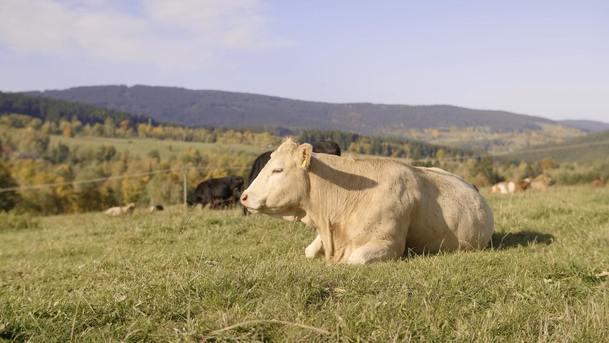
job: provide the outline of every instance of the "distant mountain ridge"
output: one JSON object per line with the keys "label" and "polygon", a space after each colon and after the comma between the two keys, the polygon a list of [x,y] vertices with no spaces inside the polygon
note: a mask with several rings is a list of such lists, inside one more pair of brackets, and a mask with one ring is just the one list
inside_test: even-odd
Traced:
{"label": "distant mountain ridge", "polygon": [[609,123],[599,121],[589,120],[560,120],[559,123],[588,132],[595,133],[593,132],[598,132],[606,130],[609,130]]}
{"label": "distant mountain ridge", "polygon": [[137,85],[133,86],[111,85],[79,87],[62,90],[50,90],[39,92],[28,92],[27,94],[85,103],[132,113],[148,115],[161,122],[193,126],[236,127],[284,127],[298,129],[315,129],[338,130],[377,135],[397,132],[396,128],[405,131],[410,129],[443,128],[485,127],[493,131],[526,131],[539,129],[540,125],[558,123],[547,118],[518,114],[504,111],[471,109],[447,105],[392,105],[365,103],[332,103],[296,100],[272,96],[212,90],[193,90],[182,88]]}

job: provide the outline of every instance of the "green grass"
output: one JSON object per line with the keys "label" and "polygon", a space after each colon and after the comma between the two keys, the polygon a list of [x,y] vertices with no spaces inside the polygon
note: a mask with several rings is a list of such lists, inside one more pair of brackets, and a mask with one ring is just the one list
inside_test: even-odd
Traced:
{"label": "green grass", "polygon": [[112,145],[120,152],[128,151],[137,155],[144,155],[154,150],[158,151],[162,159],[166,160],[170,157],[185,151],[189,148],[194,148],[203,152],[214,152],[224,154],[228,153],[243,152],[249,153],[256,155],[264,151],[263,149],[252,145],[191,142],[145,138],[111,138],[88,136],[79,136],[70,138],[54,135],[51,138],[51,143],[62,143],[72,147],[76,146],[87,147],[98,147],[104,145]]}
{"label": "green grass", "polygon": [[[605,341],[609,334],[609,278],[601,273],[609,270],[609,189],[557,188],[548,193],[527,193],[510,197],[489,196],[496,216],[497,232],[493,240],[494,249],[411,257],[404,260],[364,266],[328,265],[318,260],[306,260],[302,251],[315,235],[303,226],[262,216],[241,217],[238,211],[186,211],[177,207],[151,215],[141,210],[128,218],[108,218],[99,213],[38,218],[38,224],[28,228],[0,228],[0,337],[7,340],[40,342],[117,340],[132,341],[226,340],[295,341],[447,341]],[[213,331],[240,323],[245,324],[220,332]],[[290,323],[326,330],[326,334]],[[249,320],[280,320],[284,322],[253,322]]]}

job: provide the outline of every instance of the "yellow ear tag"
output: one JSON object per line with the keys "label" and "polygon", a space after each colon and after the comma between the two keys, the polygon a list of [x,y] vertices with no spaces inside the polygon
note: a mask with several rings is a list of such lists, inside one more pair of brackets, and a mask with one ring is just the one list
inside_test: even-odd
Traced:
{"label": "yellow ear tag", "polygon": [[309,155],[307,151],[305,150],[303,153],[303,160],[301,164],[302,169],[303,168],[306,168],[308,163],[308,155]]}

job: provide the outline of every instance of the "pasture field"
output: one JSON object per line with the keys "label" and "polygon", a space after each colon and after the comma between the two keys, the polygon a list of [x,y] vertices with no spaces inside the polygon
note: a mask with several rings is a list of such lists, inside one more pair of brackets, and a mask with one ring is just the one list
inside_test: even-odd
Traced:
{"label": "pasture field", "polygon": [[502,197],[486,193],[495,213],[496,229],[491,248],[481,251],[407,257],[403,260],[364,266],[326,265],[322,260],[306,260],[303,251],[315,234],[302,225],[261,216],[242,217],[238,210],[221,211],[187,210],[177,207],[151,215],[140,209],[131,217],[109,218],[97,213],[38,218],[38,228],[3,228],[0,223],[0,340],[41,342],[64,341],[199,341],[203,340],[286,341],[520,341],[525,342],[606,341],[609,333],[609,188],[563,187],[544,193],[533,192]]}
{"label": "pasture field", "polygon": [[191,148],[198,150],[203,153],[213,153],[222,154],[243,152],[256,156],[265,150],[254,145],[238,144],[206,143],[202,142],[189,142],[173,140],[164,140],[149,138],[113,138],[90,136],[66,137],[55,135],[51,135],[51,143],[62,143],[72,147],[77,146],[94,148],[105,145],[112,145],[119,152],[129,151],[131,153],[138,155],[144,155],[154,150],[158,151],[161,158],[165,160]]}
{"label": "pasture field", "polygon": [[502,159],[516,159],[528,161],[537,161],[546,158],[550,158],[562,162],[570,161],[585,162],[591,162],[606,161],[609,156],[609,131],[602,131],[587,135],[570,139],[562,143],[556,144],[548,144],[527,148],[523,150],[500,155]]}

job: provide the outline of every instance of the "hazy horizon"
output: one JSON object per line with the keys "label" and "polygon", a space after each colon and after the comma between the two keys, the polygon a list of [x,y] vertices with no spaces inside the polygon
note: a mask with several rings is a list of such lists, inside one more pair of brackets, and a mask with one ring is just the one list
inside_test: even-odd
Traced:
{"label": "hazy horizon", "polygon": [[444,104],[477,109],[500,110],[555,119],[580,119],[609,121],[609,48],[605,42],[609,41],[609,3],[598,1],[566,2],[556,1],[493,3],[477,1],[435,3],[390,1],[379,3],[337,1],[330,3],[321,1],[295,2],[245,0],[239,1],[194,1],[168,2],[157,0],[143,0],[131,2],[90,0],[32,1],[4,0],[0,5],[0,91],[15,91],[58,89],[94,85],[137,84],[254,93],[304,100],[338,103],[365,102],[384,104],[428,105]]}

